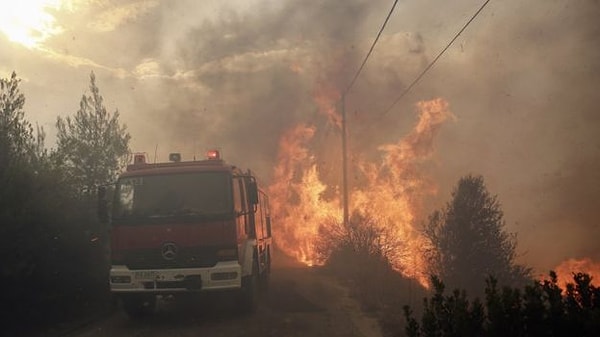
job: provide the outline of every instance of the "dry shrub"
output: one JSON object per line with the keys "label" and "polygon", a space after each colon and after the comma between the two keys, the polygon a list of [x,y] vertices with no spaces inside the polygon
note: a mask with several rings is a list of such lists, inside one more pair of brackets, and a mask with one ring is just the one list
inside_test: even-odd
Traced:
{"label": "dry shrub", "polygon": [[349,284],[353,295],[359,299],[364,310],[371,312],[380,312],[401,302],[405,303],[412,294],[413,290],[420,288],[414,281],[408,280],[392,268],[392,262],[405,252],[401,240],[392,234],[393,224],[389,223],[378,223],[372,216],[354,213],[346,224],[333,219],[321,225],[318,238],[315,244],[320,259],[327,267],[331,271]]}

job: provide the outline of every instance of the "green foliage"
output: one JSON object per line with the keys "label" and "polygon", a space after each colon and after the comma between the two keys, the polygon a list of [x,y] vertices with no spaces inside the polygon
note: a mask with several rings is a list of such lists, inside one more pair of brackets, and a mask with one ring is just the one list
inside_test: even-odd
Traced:
{"label": "green foliage", "polygon": [[505,224],[500,204],[496,196],[490,195],[486,188],[482,177],[469,175],[460,179],[456,188],[453,192],[451,200],[444,209],[435,212],[431,215],[424,232],[431,244],[429,255],[432,274],[436,274],[447,284],[454,287],[460,286],[480,294],[480,286],[486,277],[491,275],[498,279],[501,284],[517,285],[525,283],[529,276],[530,270],[515,263],[516,253],[516,236],[504,230]]}
{"label": "green foliage", "polygon": [[90,75],[90,95],[83,95],[80,102],[80,108],[74,117],[57,118],[58,139],[57,160],[65,165],[75,183],[85,195],[91,196],[98,185],[105,184],[113,181],[128,159],[130,136],[125,126],[120,124],[118,110],[111,114],[107,112],[97,86],[93,71]]}
{"label": "green foliage", "polygon": [[23,107],[25,103],[25,96],[20,92],[19,85],[20,81],[14,71],[9,79],[4,78],[0,79],[0,163],[4,168],[12,161],[26,159],[25,157],[31,154],[32,145],[34,144],[33,129],[30,123],[25,120]]}
{"label": "green foliage", "polygon": [[[106,266],[101,259],[95,256],[97,250],[89,241],[90,224],[94,222],[87,211],[87,203],[76,193],[68,172],[55,163],[56,154],[49,154],[44,147],[44,131],[37,127],[37,135],[33,127],[25,118],[25,96],[19,90],[20,81],[14,72],[9,79],[0,78],[0,266],[0,288],[7,290],[0,294],[0,302],[7,308],[0,319],[5,335],[18,335],[17,331],[45,322],[55,323],[66,319],[66,315],[74,315],[85,312],[84,307],[94,295],[106,296]],[[24,317],[29,324],[23,326]]]}
{"label": "green foliage", "polygon": [[404,307],[404,316],[407,323],[405,330],[408,337],[453,336],[468,337],[472,336],[493,337],[507,336],[524,337],[597,336],[600,329],[600,289],[592,284],[589,275],[581,273],[573,274],[574,283],[568,285],[565,292],[557,285],[556,274],[551,272],[550,279],[542,282],[532,282],[523,289],[508,287],[498,288],[497,280],[491,277],[486,280],[485,299],[485,307],[477,298],[471,302],[464,291],[455,290],[451,295],[444,295],[444,284],[436,278],[432,277],[433,295],[429,298],[424,299],[424,309],[420,322],[415,319],[409,306]]}
{"label": "green foliage", "polygon": [[[32,217],[31,211],[32,205],[31,196],[35,190],[35,186],[32,182],[34,171],[31,165],[34,152],[35,139],[32,126],[25,118],[24,106],[26,97],[20,92],[19,85],[20,81],[14,71],[10,78],[0,78],[0,85],[0,223],[0,238],[7,238],[14,234],[14,240],[7,241],[0,248],[0,254],[2,269],[0,276],[4,278],[9,278],[13,275],[30,275],[32,271],[32,257],[28,254],[23,254],[27,247],[23,247],[23,242],[27,226],[31,227]],[[24,258],[19,258],[22,254]]]}

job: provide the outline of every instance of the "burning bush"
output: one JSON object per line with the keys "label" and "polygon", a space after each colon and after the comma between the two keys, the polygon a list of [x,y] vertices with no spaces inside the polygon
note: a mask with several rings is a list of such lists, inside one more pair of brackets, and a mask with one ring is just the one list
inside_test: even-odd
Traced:
{"label": "burning bush", "polygon": [[369,311],[378,311],[388,306],[397,305],[411,296],[398,290],[409,288],[414,281],[405,278],[398,271],[394,270],[393,261],[397,260],[402,254],[406,254],[402,241],[394,233],[394,224],[388,223],[377,223],[373,217],[354,212],[346,225],[342,222],[331,219],[320,226],[318,238],[315,242],[315,249],[320,263],[325,264],[328,269],[334,272],[343,279],[351,281],[351,289],[354,294],[361,302],[364,308]]}
{"label": "burning bush", "polygon": [[401,249],[400,243],[397,237],[393,237],[392,225],[388,224],[384,225],[377,225],[371,216],[354,213],[346,224],[342,222],[332,219],[320,226],[315,248],[318,256],[319,262],[334,264],[345,264],[344,262],[351,261],[355,263],[359,261],[363,261],[367,262],[378,261],[389,265],[391,260],[393,260]]}

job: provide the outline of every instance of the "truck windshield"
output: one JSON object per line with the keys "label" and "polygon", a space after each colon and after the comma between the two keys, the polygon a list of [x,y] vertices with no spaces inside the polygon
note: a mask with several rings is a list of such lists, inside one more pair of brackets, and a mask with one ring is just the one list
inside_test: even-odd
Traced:
{"label": "truck windshield", "polygon": [[231,176],[225,172],[196,172],[194,173],[167,174],[121,178],[117,184],[115,204],[113,215],[114,220],[132,220],[168,218],[176,217],[181,218],[214,217],[233,213],[231,190]]}

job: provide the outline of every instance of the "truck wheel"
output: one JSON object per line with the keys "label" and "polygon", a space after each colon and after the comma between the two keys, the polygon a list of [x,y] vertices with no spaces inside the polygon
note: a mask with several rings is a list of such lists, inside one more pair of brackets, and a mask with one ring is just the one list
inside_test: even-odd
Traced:
{"label": "truck wheel", "polygon": [[149,316],[153,313],[156,305],[156,295],[137,295],[132,295],[122,296],[121,299],[123,306],[123,308],[129,317],[133,319],[137,319]]}
{"label": "truck wheel", "polygon": [[240,308],[239,308],[242,313],[253,313],[256,309],[258,305],[259,297],[259,293],[260,281],[258,273],[258,262],[254,258],[252,271],[251,275],[244,276],[242,279],[242,286],[239,303]]}

